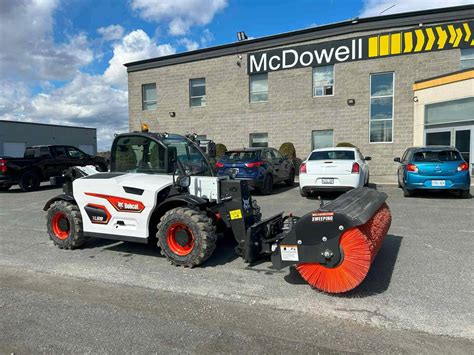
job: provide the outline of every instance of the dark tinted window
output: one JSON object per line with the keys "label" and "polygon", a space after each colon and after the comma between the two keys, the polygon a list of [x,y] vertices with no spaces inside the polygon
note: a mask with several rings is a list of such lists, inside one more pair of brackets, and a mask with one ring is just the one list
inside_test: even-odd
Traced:
{"label": "dark tinted window", "polygon": [[49,157],[50,155],[50,151],[48,147],[41,147],[40,150],[40,157]]}
{"label": "dark tinted window", "polygon": [[256,151],[229,151],[224,154],[222,161],[227,161],[236,162],[245,161],[252,161],[258,159],[258,152]]}
{"label": "dark tinted window", "polygon": [[64,146],[54,146],[56,147],[52,147],[54,154],[57,158],[67,158],[66,150]]}
{"label": "dark tinted window", "polygon": [[415,152],[413,156],[413,162],[435,162],[454,161],[458,161],[462,160],[460,155],[457,151],[451,150],[445,150],[441,151],[425,151]]}
{"label": "dark tinted window", "polygon": [[24,155],[25,158],[31,158],[35,157],[35,148],[26,148]]}
{"label": "dark tinted window", "polygon": [[85,154],[81,151],[78,149],[74,147],[69,147],[65,148],[67,149],[68,156],[73,159],[83,159],[85,158]]}
{"label": "dark tinted window", "polygon": [[333,151],[327,150],[329,151],[321,151],[313,152],[309,158],[309,160],[354,160],[355,156],[354,151],[335,150]]}

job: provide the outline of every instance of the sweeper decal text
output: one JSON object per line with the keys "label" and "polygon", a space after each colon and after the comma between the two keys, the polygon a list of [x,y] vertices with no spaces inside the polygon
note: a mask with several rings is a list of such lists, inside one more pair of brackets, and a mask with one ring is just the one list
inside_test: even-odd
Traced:
{"label": "sweeper decal text", "polygon": [[312,222],[333,222],[334,220],[334,213],[332,212],[315,212],[313,213],[312,214]]}

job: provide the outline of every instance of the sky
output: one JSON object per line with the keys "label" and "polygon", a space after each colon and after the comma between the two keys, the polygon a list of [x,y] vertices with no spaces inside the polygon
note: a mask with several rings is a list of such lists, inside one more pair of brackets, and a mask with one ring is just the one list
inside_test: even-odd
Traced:
{"label": "sky", "polygon": [[109,150],[114,134],[128,131],[128,108],[127,75],[124,63],[203,48],[237,41],[236,33],[243,30],[250,38],[254,38],[341,21],[356,17],[365,17],[433,8],[472,4],[474,0],[214,0],[0,0],[0,119],[92,127],[97,128],[98,151]]}

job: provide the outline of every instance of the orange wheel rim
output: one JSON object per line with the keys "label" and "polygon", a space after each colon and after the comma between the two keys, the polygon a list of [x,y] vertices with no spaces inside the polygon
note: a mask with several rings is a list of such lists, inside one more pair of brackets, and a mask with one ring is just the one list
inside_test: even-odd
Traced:
{"label": "orange wheel rim", "polygon": [[69,221],[66,216],[65,213],[61,212],[56,212],[58,213],[55,213],[51,221],[52,228],[53,232],[58,239],[63,240],[67,238],[68,238],[70,231],[70,226]]}
{"label": "orange wheel rim", "polygon": [[191,253],[194,248],[195,239],[194,235],[190,229],[186,224],[178,222],[173,224],[168,228],[166,237],[167,239],[167,244],[170,250],[174,253],[180,256],[185,256]]}

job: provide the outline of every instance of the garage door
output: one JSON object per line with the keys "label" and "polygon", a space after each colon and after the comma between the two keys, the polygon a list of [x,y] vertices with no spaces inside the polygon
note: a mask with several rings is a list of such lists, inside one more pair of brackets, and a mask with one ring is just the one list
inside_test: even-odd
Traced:
{"label": "garage door", "polygon": [[26,146],[26,143],[22,142],[4,142],[3,145],[3,154],[4,156],[17,157],[23,157]]}

